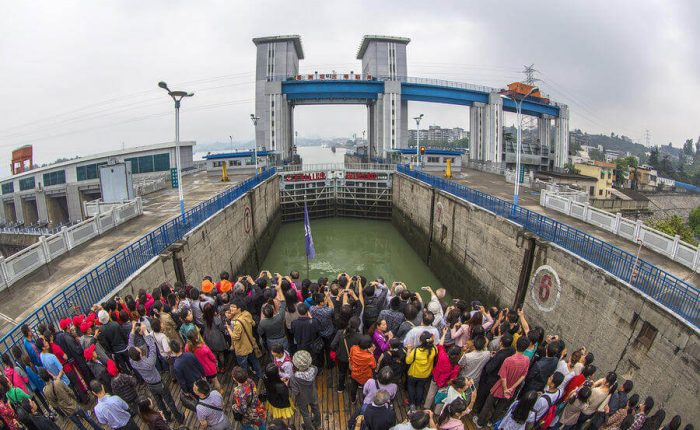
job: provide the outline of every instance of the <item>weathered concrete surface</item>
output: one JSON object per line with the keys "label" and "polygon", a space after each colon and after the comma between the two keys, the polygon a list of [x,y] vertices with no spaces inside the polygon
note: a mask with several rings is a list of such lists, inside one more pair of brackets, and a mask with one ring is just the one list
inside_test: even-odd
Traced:
{"label": "weathered concrete surface", "polygon": [[[652,395],[668,415],[681,414],[686,422],[698,422],[700,415],[698,404],[700,381],[700,348],[697,331],[623,282],[585,261],[554,245],[537,239],[532,271],[545,263],[555,269],[561,282],[560,297],[551,311],[540,310],[530,290],[526,292],[523,307],[531,325],[542,325],[548,334],[559,334],[571,350],[584,345],[595,353],[595,363],[601,375],[614,369],[620,377],[633,379],[636,391],[642,395]],[[489,303],[493,300],[503,306],[513,306],[524,259],[523,237],[532,235],[509,221],[447,194],[436,192],[424,184],[397,173],[394,177],[394,223],[450,290],[453,296],[468,300],[479,299]],[[648,332],[659,331],[650,342],[644,342],[641,330]]]}
{"label": "weathered concrete surface", "polygon": [[[144,214],[121,225],[52,261],[41,269],[0,293],[0,333],[4,334],[15,322],[19,321],[46,300],[113,253],[162,224],[179,213],[178,190],[169,188],[143,197]],[[245,179],[240,176],[231,177],[231,182],[223,183],[207,178],[205,171],[185,176],[183,180],[186,207],[189,208],[209,198],[213,195]]]}
{"label": "weathered concrete surface", "polygon": [[700,194],[692,193],[671,193],[664,192],[660,193],[643,193],[650,200],[649,208],[653,213],[652,218],[662,218],[677,214],[687,220],[689,215],[690,211],[700,205]]}
{"label": "weathered concrete surface", "polygon": [[4,257],[11,255],[25,248],[38,242],[39,238],[39,235],[22,234],[0,233],[0,251]]}
{"label": "weathered concrete surface", "polygon": [[208,274],[215,278],[223,269],[234,275],[239,274],[255,274],[259,269],[259,264],[263,261],[281,222],[279,198],[279,177],[273,177],[216,214],[188,234],[175,246],[146,265],[126,282],[120,290],[120,295],[133,294],[141,288],[150,289],[165,281],[172,282],[177,279],[175,271],[175,259],[181,259],[187,281],[198,288],[203,277]]}
{"label": "weathered concrete surface", "polygon": [[[626,239],[572,217],[550,209],[544,208],[539,205],[539,193],[535,193],[524,187],[520,189],[519,202],[521,206],[533,211],[537,212],[586,232],[630,253],[636,255],[638,249],[637,245]],[[506,183],[503,177],[495,174],[469,169],[464,169],[460,176],[455,178],[455,181],[473,188],[490,194],[511,202],[513,197],[513,184]],[[643,248],[640,254],[641,258],[693,285],[700,285],[700,274],[694,272],[690,269],[654,251]]]}

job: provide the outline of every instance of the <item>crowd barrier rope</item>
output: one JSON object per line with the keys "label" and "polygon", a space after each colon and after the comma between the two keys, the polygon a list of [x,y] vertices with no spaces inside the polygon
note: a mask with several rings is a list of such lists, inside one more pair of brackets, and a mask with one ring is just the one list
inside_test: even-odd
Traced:
{"label": "crowd barrier rope", "polygon": [[451,181],[416,170],[411,170],[408,166],[398,165],[397,171],[487,210],[497,215],[510,220],[530,231],[612,274],[662,305],[697,329],[700,325],[700,290],[688,283],[644,260],[607,242],[561,222],[488,194]]}
{"label": "crowd barrier rope", "polygon": [[21,326],[26,324],[33,328],[40,323],[56,322],[61,318],[89,310],[93,304],[98,303],[151,259],[159,254],[176,241],[182,239],[186,233],[202,223],[214,214],[235,201],[243,195],[271,177],[277,172],[274,168],[270,168],[202,202],[185,212],[184,216],[178,216],[168,221],[109,257],[56,294],[26,317],[0,339],[0,350],[9,351],[11,347],[22,340]]}

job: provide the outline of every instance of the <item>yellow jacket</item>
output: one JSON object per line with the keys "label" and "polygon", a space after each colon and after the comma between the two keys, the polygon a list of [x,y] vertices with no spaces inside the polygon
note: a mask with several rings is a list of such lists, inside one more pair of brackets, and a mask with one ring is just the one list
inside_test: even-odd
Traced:
{"label": "yellow jacket", "polygon": [[434,365],[434,361],[437,354],[437,351],[435,347],[427,350],[419,347],[408,353],[406,357],[406,364],[410,365],[408,371],[408,375],[415,378],[427,378],[431,375]]}

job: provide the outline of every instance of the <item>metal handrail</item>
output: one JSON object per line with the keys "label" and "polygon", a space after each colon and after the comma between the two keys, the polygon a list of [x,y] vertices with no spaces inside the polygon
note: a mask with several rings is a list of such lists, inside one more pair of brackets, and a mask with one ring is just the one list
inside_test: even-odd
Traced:
{"label": "metal handrail", "polygon": [[63,289],[21,321],[0,339],[0,350],[8,351],[22,339],[21,326],[26,324],[33,328],[40,323],[55,322],[76,310],[87,311],[96,303],[101,301],[123,282],[151,259],[157,256],[169,246],[208,218],[275,174],[275,168],[270,168],[214,196],[185,212],[184,216],[179,215],[156,228],[146,235],[134,241],[99,264]]}
{"label": "metal handrail", "polygon": [[610,273],[630,285],[635,289],[648,296],[695,328],[700,328],[700,292],[697,288],[648,262],[613,245],[575,228],[538,213],[466,186],[418,171],[410,170],[407,166],[399,165],[397,171],[483,208],[497,215],[508,219],[546,240],[554,243]]}
{"label": "metal handrail", "polygon": [[352,170],[366,170],[370,171],[374,170],[389,171],[394,171],[396,168],[396,164],[370,163],[350,163],[346,164],[340,163],[325,163],[323,164],[319,164],[287,165],[278,167],[278,171],[285,172],[312,171]]}

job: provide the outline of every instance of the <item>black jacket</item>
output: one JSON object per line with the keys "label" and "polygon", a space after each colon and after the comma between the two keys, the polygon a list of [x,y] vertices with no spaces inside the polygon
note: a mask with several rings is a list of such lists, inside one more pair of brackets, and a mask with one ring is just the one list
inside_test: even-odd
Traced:
{"label": "black jacket", "polygon": [[321,327],[319,321],[311,318],[302,317],[293,321],[291,325],[291,330],[294,336],[298,349],[307,351],[311,353],[312,349],[311,347],[315,339],[320,338]]}
{"label": "black jacket", "polygon": [[[357,345],[361,336],[358,332],[352,333],[345,337],[345,330],[340,330],[336,332],[330,346],[331,350],[335,351],[337,359],[345,363],[349,362],[349,351],[353,345]],[[344,339],[347,343],[347,351],[346,349]]]}
{"label": "black jacket", "polygon": [[99,340],[107,352],[111,354],[119,352],[124,352],[127,350],[128,340],[124,335],[119,325],[113,321],[109,321],[108,323],[102,326],[100,331]]}
{"label": "black jacket", "polygon": [[530,367],[524,382],[522,393],[525,393],[529,391],[544,391],[548,379],[556,370],[559,361],[557,357],[544,357],[539,360]]}
{"label": "black jacket", "polygon": [[375,406],[374,404],[370,404],[365,411],[363,428],[369,430],[387,430],[394,426],[396,422],[395,412],[388,405],[380,406]]}

